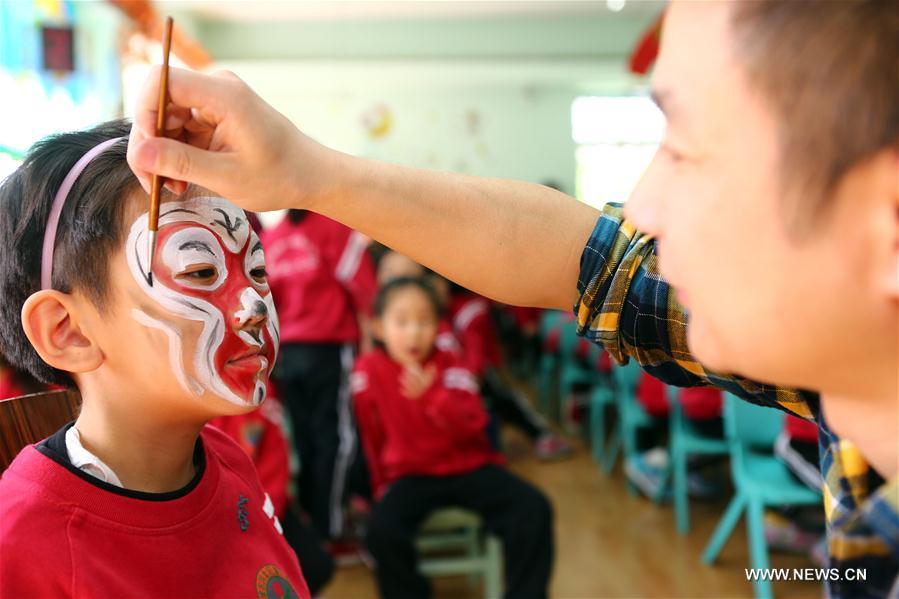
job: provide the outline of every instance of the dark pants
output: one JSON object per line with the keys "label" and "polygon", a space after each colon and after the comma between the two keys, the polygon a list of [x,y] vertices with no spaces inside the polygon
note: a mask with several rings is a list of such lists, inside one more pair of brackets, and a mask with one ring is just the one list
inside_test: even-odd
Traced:
{"label": "dark pants", "polygon": [[314,529],[302,522],[294,507],[290,504],[281,522],[285,539],[296,554],[311,595],[315,597],[331,579],[334,573],[335,565],[333,558],[325,549],[322,543],[322,539]]}
{"label": "dark pants", "polygon": [[552,507],[542,492],[499,466],[488,465],[466,474],[442,477],[412,476],[401,478],[393,484],[372,510],[365,545],[377,563],[376,572],[381,597],[385,599],[403,599],[428,597],[430,593],[429,583],[417,571],[417,554],[414,543],[419,526],[431,512],[445,507],[456,506],[470,510],[480,515],[487,530],[502,539],[505,561],[506,597],[518,599],[542,598],[547,596],[553,560],[553,541]]}
{"label": "dark pants", "polygon": [[348,473],[356,449],[356,433],[352,417],[348,379],[352,367],[353,349],[349,344],[287,344],[281,347],[276,374],[278,386],[291,420],[294,444],[301,464],[298,489],[300,505],[310,517],[314,527],[325,538],[339,538],[343,532],[343,510]]}
{"label": "dark pants", "polygon": [[549,432],[548,425],[543,419],[528,403],[524,397],[505,383],[494,369],[490,368],[486,371],[481,384],[481,393],[489,409],[494,413],[505,423],[515,426],[524,432],[530,439],[535,440],[543,434]]}

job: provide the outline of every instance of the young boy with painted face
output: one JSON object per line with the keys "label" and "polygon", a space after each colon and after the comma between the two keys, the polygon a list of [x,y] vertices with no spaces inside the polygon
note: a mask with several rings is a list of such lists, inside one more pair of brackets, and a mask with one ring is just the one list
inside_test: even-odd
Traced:
{"label": "young boy with painted face", "polygon": [[95,596],[309,596],[295,555],[283,539],[271,500],[263,491],[252,463],[236,443],[204,423],[217,416],[251,412],[265,399],[267,377],[279,346],[278,324],[267,283],[262,247],[242,211],[226,200],[195,188],[161,204],[157,255],[150,279],[147,248],[148,200],[125,163],[127,122],[110,122],[89,131],[58,135],[39,142],[0,189],[0,350],[11,363],[45,382],[78,387],[83,401],[79,417],[46,440],[23,449],[0,480],[0,597]]}

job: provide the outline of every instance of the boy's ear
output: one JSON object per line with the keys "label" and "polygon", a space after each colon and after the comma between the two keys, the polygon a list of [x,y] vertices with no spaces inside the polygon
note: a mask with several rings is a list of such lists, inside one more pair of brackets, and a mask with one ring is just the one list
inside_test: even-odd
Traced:
{"label": "boy's ear", "polygon": [[78,302],[72,295],[53,290],[41,290],[31,295],[22,306],[21,317],[24,332],[40,357],[49,365],[60,370],[73,373],[82,373],[94,370],[102,364],[102,353],[97,345],[80,329],[78,315]]}

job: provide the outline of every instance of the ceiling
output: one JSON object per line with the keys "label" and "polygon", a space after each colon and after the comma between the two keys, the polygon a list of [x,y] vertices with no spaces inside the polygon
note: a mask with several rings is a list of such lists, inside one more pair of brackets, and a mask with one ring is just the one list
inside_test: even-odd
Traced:
{"label": "ceiling", "polygon": [[585,15],[595,18],[611,18],[648,14],[657,14],[664,3],[659,0],[449,0],[226,0],[157,0],[156,5],[161,12],[174,11],[192,15],[199,19],[222,21],[318,21],[351,20],[373,21],[382,20],[500,17],[535,17]]}

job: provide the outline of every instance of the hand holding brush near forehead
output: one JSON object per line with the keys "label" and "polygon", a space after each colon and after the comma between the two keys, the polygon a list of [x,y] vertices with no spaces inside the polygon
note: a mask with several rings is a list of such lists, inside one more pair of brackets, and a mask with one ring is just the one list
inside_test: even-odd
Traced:
{"label": "hand holding brush near forehead", "polygon": [[[166,17],[163,44],[163,63],[160,73],[160,80],[157,107],[157,115],[155,133],[156,137],[164,137],[165,133],[166,110],[168,102],[168,90],[169,58],[171,47],[173,21],[172,17]],[[154,261],[157,243],[161,187],[163,183],[163,177],[158,174],[153,174],[150,195],[150,206],[148,224],[148,253],[149,259],[147,281],[149,285],[153,286],[153,275]]]}

